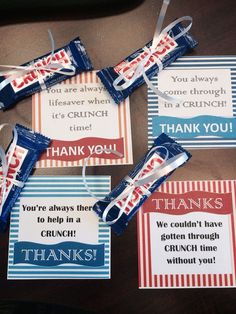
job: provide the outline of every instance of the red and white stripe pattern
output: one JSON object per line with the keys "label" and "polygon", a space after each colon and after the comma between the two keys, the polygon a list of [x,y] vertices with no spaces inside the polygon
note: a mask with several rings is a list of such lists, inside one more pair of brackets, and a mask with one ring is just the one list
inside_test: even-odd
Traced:
{"label": "red and white stripe pattern", "polygon": [[[130,194],[123,199],[120,199],[116,204],[116,206],[120,208],[122,211],[124,208],[124,213],[127,215],[131,214],[131,212],[141,200],[143,196],[144,195],[150,193],[149,189],[155,181],[152,181],[140,187],[139,186],[133,187],[133,190],[130,190]],[[144,164],[142,168],[132,180],[133,182],[137,182],[137,181],[145,176],[149,172],[155,169],[156,168],[157,170],[159,166],[163,163],[163,159],[156,153],[154,153],[148,161]],[[125,195],[130,188],[129,184],[123,192]],[[129,200],[127,204],[127,202],[128,198]]]}
{"label": "red and white stripe pattern", "polygon": [[[6,188],[4,201],[2,205],[5,203],[14,183],[13,183],[12,179],[16,179],[17,174],[21,171],[21,167],[27,155],[28,151],[27,149],[17,145],[16,144],[13,155],[10,161],[9,160],[9,155],[11,154],[12,146],[8,149],[7,155],[8,167],[8,172],[6,180]],[[0,166],[0,177],[4,175],[3,174],[2,166]],[[2,195],[0,195],[0,205],[2,202]],[[0,194],[2,194],[1,191],[2,187],[0,184]]]}
{"label": "red and white stripe pattern", "polygon": [[[91,157],[88,161],[88,166],[107,165],[111,165],[132,164],[133,160],[132,155],[131,132],[130,127],[130,115],[129,98],[127,98],[117,106],[117,110],[118,114],[117,119],[119,133],[118,136],[119,138],[123,138],[124,142],[124,157],[119,159],[115,159],[95,158]],[[41,101],[41,93],[38,93],[32,96],[32,129],[45,135],[47,135],[42,128]],[[69,85],[76,85],[90,83],[100,83],[100,80],[96,74],[96,70],[91,72],[85,72],[64,81],[60,84]],[[66,167],[83,166],[85,160],[81,159],[81,160],[68,161],[52,160],[39,160],[36,164],[36,168]]]}
{"label": "red and white stripe pattern", "polygon": [[231,231],[232,257],[233,273],[221,274],[169,274],[157,275],[152,273],[151,260],[151,244],[150,221],[150,213],[143,214],[142,208],[139,210],[137,222],[138,232],[138,248],[139,270],[139,288],[170,288],[217,287],[236,287],[236,267],[235,263],[236,255],[235,225],[236,213],[236,181],[232,180],[223,180],[219,181],[171,181],[163,183],[158,190],[158,192],[178,194],[179,193],[184,193],[192,191],[200,191],[220,193],[232,193],[233,211],[230,216],[231,226]]}

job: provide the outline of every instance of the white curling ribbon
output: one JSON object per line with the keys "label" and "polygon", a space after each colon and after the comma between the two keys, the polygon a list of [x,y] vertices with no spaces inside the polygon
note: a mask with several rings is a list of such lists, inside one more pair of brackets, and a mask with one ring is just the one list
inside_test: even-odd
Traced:
{"label": "white curling ribbon", "polygon": [[[184,16],[178,19],[171,23],[161,31],[163,23],[170,0],[164,0],[162,6],[157,22],[152,42],[151,48],[145,47],[143,49],[146,54],[146,56],[139,62],[138,66],[135,64],[125,71],[120,73],[118,77],[114,80],[113,84],[114,88],[118,91],[122,91],[130,86],[135,82],[138,77],[143,76],[144,79],[149,88],[156,94],[165,100],[171,102],[180,102],[180,100],[176,98],[167,95],[159,90],[155,87],[147,76],[145,72],[145,66],[150,59],[153,58],[158,67],[158,73],[163,69],[163,65],[161,59],[154,54],[159,51],[163,48],[168,44],[168,39],[164,44],[160,45],[160,41],[167,35],[173,40],[175,41],[189,31],[192,25],[192,17],[188,16]],[[183,29],[183,30],[173,37],[168,33],[174,26],[183,21],[188,21],[189,25]],[[133,76],[128,79],[129,74]],[[125,83],[120,84],[123,80]]]}
{"label": "white curling ribbon", "polygon": [[[167,175],[174,170],[179,167],[183,164],[188,160],[188,155],[183,152],[175,156],[168,159],[169,155],[168,149],[164,146],[155,146],[150,150],[145,159],[142,169],[141,169],[137,178],[133,179],[128,176],[124,178],[129,185],[119,196],[111,201],[108,205],[104,210],[102,216],[103,221],[107,224],[111,225],[117,222],[120,218],[124,212],[127,205],[132,198],[135,188],[139,187],[145,195],[150,196],[151,192],[145,187],[146,184],[151,183]],[[157,167],[144,175],[142,174],[147,160],[152,153],[158,149],[165,149],[166,153],[163,161],[157,169]],[[87,183],[86,178],[86,169],[88,161],[94,153],[91,153],[85,160],[82,170],[82,176],[85,187],[90,195],[95,199],[99,201],[105,201],[104,199],[100,199],[92,192]],[[125,204],[119,212],[116,218],[111,221],[107,221],[107,217],[112,207],[119,201],[126,199]],[[98,152],[103,152],[105,151],[110,152],[120,157],[124,156],[117,151],[109,149],[103,149]]]}
{"label": "white curling ribbon", "polygon": [[82,169],[82,176],[85,187],[90,195],[94,198],[98,200],[103,200],[97,197],[91,190],[88,185],[86,179],[86,170],[88,163],[89,159],[95,154],[104,152],[111,153],[121,158],[125,156],[121,153],[115,150],[107,148],[103,148],[105,149],[100,149],[95,152],[91,153],[85,160]]}
{"label": "white curling ribbon", "polygon": [[[157,168],[154,169],[144,176],[140,177],[132,182],[130,186],[123,191],[119,196],[110,202],[103,212],[102,217],[103,221],[109,225],[112,225],[118,221],[124,212],[127,205],[132,198],[134,190],[138,187],[143,191],[145,195],[150,196],[151,192],[147,189],[145,187],[146,184],[151,183],[167,175],[174,170],[183,164],[189,159],[186,153],[181,153],[167,160],[164,160],[162,164]],[[115,219],[111,221],[107,221],[107,217],[112,207],[119,201],[126,199],[125,205],[119,211],[118,215]],[[128,183],[129,182],[126,177],[125,179]],[[143,169],[139,172],[142,173]]]}
{"label": "white curling ribbon", "polygon": [[6,123],[1,125],[0,126],[0,133],[3,129],[4,128],[9,127],[12,129],[13,133],[13,137],[12,142],[8,150],[8,154],[7,157],[4,150],[1,145],[0,148],[1,169],[2,175],[0,175],[0,187],[1,191],[0,196],[0,215],[1,215],[6,196],[7,190],[7,181],[9,181],[13,184],[17,186],[22,187],[24,186],[24,183],[17,180],[13,178],[8,177],[8,173],[11,162],[16,146],[18,138],[18,134],[16,129],[13,125]]}
{"label": "white curling ribbon", "polygon": [[48,33],[51,45],[51,52],[49,58],[48,64],[44,66],[38,66],[34,64],[34,63],[27,66],[5,65],[0,65],[0,67],[12,69],[13,70],[4,71],[0,71],[0,76],[5,76],[6,78],[5,80],[0,83],[0,91],[4,88],[10,83],[16,79],[23,76],[24,75],[33,71],[37,73],[38,80],[42,90],[46,88],[46,84],[45,86],[44,80],[40,71],[45,71],[53,73],[56,73],[64,75],[71,76],[75,75],[75,67],[71,65],[62,64],[54,62],[52,62],[53,54],[54,56],[55,46],[54,40],[50,30],[48,30]]}

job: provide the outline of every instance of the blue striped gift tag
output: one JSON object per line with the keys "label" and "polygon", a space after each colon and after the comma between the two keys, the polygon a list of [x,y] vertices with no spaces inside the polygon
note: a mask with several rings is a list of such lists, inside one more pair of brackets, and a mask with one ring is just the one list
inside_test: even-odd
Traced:
{"label": "blue striped gift tag", "polygon": [[[80,204],[84,204],[92,206],[96,200],[92,198],[84,186],[83,180],[81,176],[31,176],[26,183],[21,193],[12,210],[10,224],[8,267],[8,279],[106,279],[110,278],[110,229],[91,209]],[[110,192],[110,176],[87,176],[87,184],[96,197],[102,198]],[[36,211],[31,210],[27,211],[25,207],[34,205],[39,203],[42,209],[44,205],[47,210],[40,212],[38,206]],[[94,247],[99,248],[101,257],[98,265],[92,264],[96,259],[95,251],[89,248]],[[88,254],[80,256],[79,249],[81,247],[88,246]],[[61,211],[62,205],[68,204],[74,210],[66,212]],[[69,230],[74,228],[75,237],[69,231],[62,238],[64,226]],[[67,248],[67,243],[77,248],[77,255],[72,256],[73,250]],[[45,238],[45,233],[58,230],[58,236],[54,234]],[[41,223],[37,222],[38,217],[43,218],[45,222]],[[58,265],[51,266],[47,264],[55,261]],[[61,224],[56,220],[63,217],[63,221]],[[34,248],[26,249],[25,243]],[[62,257],[67,262],[60,262]],[[78,219],[78,221],[75,229],[75,220]],[[17,257],[20,252],[20,263]],[[57,207],[52,207],[56,204]]]}
{"label": "blue striped gift tag", "polygon": [[[177,75],[186,73],[186,71],[191,71],[194,77],[196,70],[202,70],[203,76],[205,69],[211,70],[212,76],[214,76],[214,70],[227,69],[229,73],[229,82],[231,82],[231,92],[232,94],[230,104],[228,104],[230,111],[230,117],[228,112],[226,117],[230,118],[228,124],[222,121],[222,127],[223,131],[227,132],[227,128],[231,134],[225,134],[218,132],[204,135],[200,132],[203,130],[198,130],[199,125],[198,123],[194,131],[199,131],[199,134],[185,136],[183,131],[182,135],[177,133],[176,129],[173,129],[173,134],[171,127],[164,127],[163,120],[165,120],[165,116],[174,120],[175,116],[171,109],[166,111],[166,114],[163,114],[163,101],[159,100],[156,94],[150,89],[148,89],[148,143],[150,148],[153,143],[153,139],[157,137],[160,133],[160,129],[175,139],[186,148],[225,148],[236,147],[236,134],[235,129],[236,119],[236,56],[197,56],[195,57],[182,57],[175,61],[164,71],[173,70]],[[179,118],[188,118],[187,124],[191,123],[191,117],[196,117],[204,115],[203,111],[200,112],[197,107],[193,115],[187,117],[187,113],[184,108],[181,107],[178,114],[178,118],[174,123],[181,128],[181,123]],[[212,108],[212,121],[217,115],[218,121],[221,116],[226,119],[225,110],[222,106],[217,108]],[[161,80],[161,74],[159,79],[157,75],[152,79],[152,83],[163,92],[160,86]],[[174,85],[171,81],[164,87],[169,90],[174,89]],[[177,97],[181,100],[186,100],[187,96],[178,95]],[[217,100],[217,97],[212,96],[212,101]],[[209,120],[209,114],[206,114],[207,119]],[[222,88],[225,88],[224,84],[222,84]],[[214,82],[212,86],[214,90]],[[157,126],[159,122],[159,128]],[[205,130],[209,130],[206,127]]]}

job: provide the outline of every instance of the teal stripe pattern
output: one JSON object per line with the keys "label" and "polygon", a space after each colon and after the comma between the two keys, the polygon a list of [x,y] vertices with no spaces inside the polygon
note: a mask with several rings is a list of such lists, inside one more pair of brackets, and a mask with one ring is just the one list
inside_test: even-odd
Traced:
{"label": "teal stripe pattern", "polygon": [[[110,279],[110,263],[111,239],[110,228],[102,220],[98,218],[98,244],[104,244],[104,265],[96,267],[72,264],[62,264],[52,267],[32,265],[33,264],[14,264],[14,244],[19,241],[29,241],[32,239],[19,239],[19,234],[21,226],[20,221],[20,210],[22,210],[20,205],[22,200],[27,200],[27,204],[30,204],[30,199],[34,200],[35,198],[50,198],[51,197],[64,199],[67,198],[91,198],[91,196],[85,187],[83,180],[81,176],[31,176],[26,183],[19,198],[16,202],[12,210],[10,224],[8,262],[8,280],[37,279]],[[92,192],[96,197],[101,198],[105,197],[110,191],[110,176],[86,176],[86,180],[89,187]]]}
{"label": "teal stripe pattern", "polygon": [[[231,77],[232,103],[232,110],[233,114],[232,117],[236,117],[236,56],[229,55],[227,56],[207,56],[181,57],[171,64],[168,68],[173,70],[196,69],[230,69]],[[205,139],[189,138],[187,139],[178,139],[178,142],[186,148],[198,149],[203,148],[232,148],[236,147],[236,138],[226,139],[219,138],[209,139]],[[153,128],[153,117],[159,116],[159,107],[158,96],[150,89],[148,89],[148,145],[149,149],[153,144],[153,141],[156,136]],[[158,88],[158,76],[154,76],[152,79],[152,84]],[[222,116],[224,116],[224,112],[222,112]]]}

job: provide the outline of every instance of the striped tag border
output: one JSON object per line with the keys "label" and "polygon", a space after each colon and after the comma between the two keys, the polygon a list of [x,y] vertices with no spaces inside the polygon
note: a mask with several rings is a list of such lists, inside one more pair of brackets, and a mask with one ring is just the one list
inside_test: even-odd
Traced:
{"label": "striped tag border", "polygon": [[[90,195],[84,187],[83,179],[79,176],[59,176],[55,177],[47,176],[33,176],[28,179],[22,192],[15,204],[12,210],[10,224],[9,242],[8,263],[8,279],[110,279],[110,260],[111,240],[110,229],[100,218],[99,222],[98,239],[98,244],[104,244],[105,248],[105,262],[104,266],[98,267],[90,267],[77,265],[69,266],[60,265],[52,267],[46,267],[34,265],[14,265],[13,263],[14,243],[18,241],[19,223],[20,198],[51,197],[64,197],[68,198],[75,197],[91,197]],[[110,176],[87,176],[87,182],[89,187],[96,197],[101,198],[108,194],[110,190]]]}
{"label": "striped tag border", "polygon": [[[115,159],[95,158],[91,157],[88,161],[88,166],[111,165],[133,164],[132,147],[131,130],[130,107],[129,102],[129,98],[127,98],[117,106],[117,110],[118,114],[117,121],[119,133],[118,136],[119,138],[123,138],[124,142],[124,157],[120,159]],[[32,96],[32,129],[36,131],[44,134],[42,127],[42,114],[41,109],[42,105],[41,97],[41,93],[38,93]],[[65,85],[78,84],[95,83],[99,83],[101,81],[96,74],[96,70],[91,72],[85,72],[61,82],[61,84]],[[83,159],[79,160],[71,161],[49,160],[41,160],[36,163],[36,168],[66,167],[70,167],[83,166],[84,160]]]}
{"label": "striped tag border", "polygon": [[138,213],[137,225],[138,231],[138,256],[139,278],[139,288],[203,288],[232,287],[236,287],[236,266],[235,262],[236,258],[236,245],[235,230],[236,208],[236,181],[232,180],[222,180],[220,181],[168,181],[163,183],[158,190],[158,192],[178,194],[179,193],[185,193],[191,191],[198,191],[200,190],[208,192],[225,193],[232,193],[233,207],[233,212],[230,216],[231,228],[231,239],[233,251],[232,263],[233,273],[225,274],[173,274],[157,275],[152,273],[151,260],[151,244],[150,221],[150,213],[143,214],[141,209]]}
{"label": "striped tag border", "polygon": [[[176,70],[181,69],[198,69],[202,68],[207,69],[230,69],[231,73],[232,102],[233,112],[233,117],[236,117],[236,56],[198,56],[194,57],[182,57],[178,59],[170,65],[169,64],[168,69]],[[194,138],[192,139],[182,139],[177,141],[181,144],[186,148],[225,148],[236,147],[236,139],[210,139],[202,140]],[[155,116],[159,116],[158,97],[151,89],[148,89],[148,143],[149,149],[153,144],[154,136],[153,138],[152,119]],[[158,87],[158,77],[156,76],[151,80],[154,86]]]}

